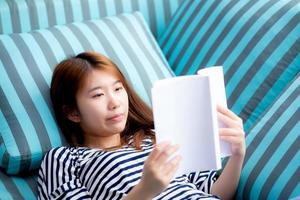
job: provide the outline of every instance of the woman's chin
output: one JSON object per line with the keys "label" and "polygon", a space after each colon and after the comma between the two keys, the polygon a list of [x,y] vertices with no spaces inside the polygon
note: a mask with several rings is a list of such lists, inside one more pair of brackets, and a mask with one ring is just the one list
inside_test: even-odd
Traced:
{"label": "woman's chin", "polygon": [[116,124],[112,126],[110,126],[110,131],[112,131],[114,133],[119,133],[123,132],[125,128],[125,124]]}

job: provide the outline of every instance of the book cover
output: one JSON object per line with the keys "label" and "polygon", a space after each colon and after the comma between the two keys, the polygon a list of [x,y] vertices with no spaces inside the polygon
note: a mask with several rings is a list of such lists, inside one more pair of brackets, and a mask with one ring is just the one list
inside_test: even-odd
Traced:
{"label": "book cover", "polygon": [[179,144],[180,148],[178,152],[182,157],[181,164],[176,174],[179,175],[196,171],[215,169],[221,169],[221,157],[230,155],[230,149],[228,144],[220,142],[218,128],[225,126],[218,121],[216,107],[217,103],[226,106],[226,99],[224,83],[222,67],[212,67],[198,71],[197,75],[182,76],[160,80],[153,85],[152,91],[152,103],[156,136],[157,142],[168,140],[175,144]]}
{"label": "book cover", "polygon": [[[215,66],[213,67],[205,68],[198,71],[197,74],[203,76],[209,76],[210,82],[211,82],[212,94],[214,97],[216,105],[220,105],[227,108],[227,103],[225,87],[224,76],[223,67],[221,66]],[[227,142],[220,140],[220,147],[221,157],[224,157],[232,155],[231,154],[230,144]],[[225,125],[222,121],[218,120],[218,127],[221,128],[225,127]]]}

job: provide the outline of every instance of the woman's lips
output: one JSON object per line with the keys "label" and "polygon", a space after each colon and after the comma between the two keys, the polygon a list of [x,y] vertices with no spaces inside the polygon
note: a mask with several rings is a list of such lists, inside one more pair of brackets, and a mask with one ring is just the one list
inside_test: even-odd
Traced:
{"label": "woman's lips", "polygon": [[112,116],[112,117],[107,118],[108,121],[117,122],[119,122],[123,120],[124,115],[121,113],[122,114],[117,114]]}

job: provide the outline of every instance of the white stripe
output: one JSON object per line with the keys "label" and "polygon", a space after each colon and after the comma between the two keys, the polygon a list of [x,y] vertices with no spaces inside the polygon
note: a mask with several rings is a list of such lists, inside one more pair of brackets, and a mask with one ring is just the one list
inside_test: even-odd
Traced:
{"label": "white stripe", "polygon": [[35,2],[31,2],[34,3],[36,6],[37,10],[38,26],[40,28],[45,28],[49,27],[47,12],[47,4],[46,6],[45,1],[33,1]]}
{"label": "white stripe", "polygon": [[18,10],[19,16],[19,20],[21,27],[21,32],[27,32],[31,30],[30,19],[28,9],[29,11],[27,4],[24,0],[20,0],[18,1],[13,5],[17,5],[16,6]]}
{"label": "white stripe", "polygon": [[57,25],[61,24],[65,24],[66,22],[66,15],[65,13],[63,1],[58,0],[57,2],[57,0],[50,3],[54,4],[53,5],[55,11],[56,23]]}
{"label": "white stripe", "polygon": [[0,15],[2,27],[2,31],[4,31],[0,34],[5,33],[11,33],[13,32],[11,16],[9,8],[9,6],[8,6],[6,1],[0,1]]}
{"label": "white stripe", "polygon": [[99,7],[98,0],[85,0],[84,3],[87,3],[89,8],[89,11],[91,19],[96,19],[100,18]]}
{"label": "white stripe", "polygon": [[73,18],[73,22],[78,22],[83,21],[83,15],[81,7],[81,1],[77,0],[70,0],[71,5],[72,9]]}

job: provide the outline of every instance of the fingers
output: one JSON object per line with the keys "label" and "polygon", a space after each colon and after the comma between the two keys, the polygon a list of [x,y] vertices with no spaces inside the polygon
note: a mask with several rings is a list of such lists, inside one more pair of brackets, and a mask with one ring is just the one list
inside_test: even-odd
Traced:
{"label": "fingers", "polygon": [[167,187],[174,175],[179,166],[181,158],[179,155],[173,156],[178,149],[178,145],[173,145],[168,142],[164,142],[157,145],[152,151],[147,159],[144,164],[143,173],[140,184],[143,189],[144,187],[146,191],[154,197],[155,196],[163,191]]}
{"label": "fingers", "polygon": [[245,135],[242,129],[238,128],[220,128],[219,131],[220,139],[221,139],[230,143],[231,145],[232,155],[244,156],[245,154]]}
{"label": "fingers", "polygon": [[172,158],[171,158],[174,154],[179,149],[179,145],[173,145],[169,142],[162,142],[155,147],[150,154],[147,160],[148,163],[155,166],[159,167],[163,165],[167,162],[170,162],[167,160],[172,160]]}
{"label": "fingers", "polygon": [[234,141],[239,140],[244,140],[245,136],[245,134],[242,129],[238,128],[220,128],[219,131],[219,135],[221,139],[227,141],[231,143],[234,143]]}
{"label": "fingers", "polygon": [[172,178],[179,166],[180,161],[182,156],[176,155],[174,157],[174,153],[179,149],[179,145],[173,145],[169,142],[164,142],[159,144],[153,149],[148,158],[145,162],[144,167],[144,173],[143,173],[145,177],[149,177],[146,179],[151,180],[151,179],[164,183],[161,185],[165,185],[165,183],[169,183],[170,179]]}
{"label": "fingers", "polygon": [[155,146],[155,147],[149,155],[148,159],[151,160],[156,160],[157,158],[160,154],[163,149],[171,143],[168,141],[164,141],[160,143]]}
{"label": "fingers", "polygon": [[220,128],[219,130],[219,134],[221,139],[230,143],[231,145],[232,155],[244,157],[245,153],[245,134],[243,128],[243,123],[242,119],[235,114],[233,112],[226,108],[221,106],[217,106],[218,116],[218,118],[228,127],[224,128]]}
{"label": "fingers", "polygon": [[165,147],[158,150],[158,154],[156,158],[154,160],[161,163],[165,162],[165,161],[179,149],[179,145],[173,145],[169,144],[165,146]]}
{"label": "fingers", "polygon": [[227,127],[236,128],[238,128],[243,129],[243,125],[240,120],[236,120],[231,118],[226,115],[223,115],[225,114],[219,112],[218,115],[218,119],[222,121]]}
{"label": "fingers", "polygon": [[221,137],[221,139],[230,143],[233,145],[241,144],[243,142],[242,138],[241,138],[234,136],[225,136]]}
{"label": "fingers", "polygon": [[165,164],[164,172],[163,172],[169,179],[173,177],[173,176],[177,170],[179,166],[181,159],[182,159],[181,156],[177,155]]}
{"label": "fingers", "polygon": [[242,125],[243,122],[242,119],[229,109],[223,106],[219,105],[217,105],[217,111],[222,114],[229,117],[230,118],[235,121],[239,121]]}
{"label": "fingers", "polygon": [[225,107],[220,105],[217,105],[217,111],[223,114],[228,116],[229,117],[233,119],[237,119],[238,118],[235,114],[235,113],[232,112],[232,111]]}
{"label": "fingers", "polygon": [[225,140],[230,142],[231,141],[236,141],[235,139],[239,140],[243,140],[244,136],[241,132],[235,129],[223,128],[219,130],[219,135],[222,140]]}
{"label": "fingers", "polygon": [[223,137],[224,136],[239,136],[244,137],[244,132],[239,129],[227,128],[220,128],[219,131],[219,135]]}

